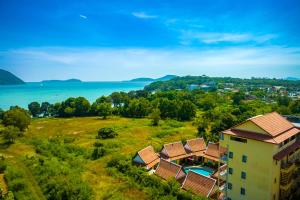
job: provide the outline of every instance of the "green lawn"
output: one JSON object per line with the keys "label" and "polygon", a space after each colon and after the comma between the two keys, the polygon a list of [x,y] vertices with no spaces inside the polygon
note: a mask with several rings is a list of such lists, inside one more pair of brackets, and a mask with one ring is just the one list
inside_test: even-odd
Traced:
{"label": "green lawn", "polygon": [[139,150],[149,145],[153,145],[155,149],[160,150],[163,144],[176,141],[189,139],[196,137],[196,128],[189,122],[161,121],[159,127],[154,127],[150,125],[150,120],[146,119],[131,119],[114,117],[104,120],[94,117],[87,117],[83,118],[53,119],[37,119],[33,120],[29,128],[26,132],[23,137],[17,139],[16,142],[8,147],[2,145],[0,149],[0,154],[7,156],[7,161],[24,172],[24,176],[29,186],[29,191],[33,194],[32,196],[38,199],[42,199],[42,193],[30,170],[22,163],[22,159],[35,155],[35,147],[31,145],[31,141],[38,139],[47,140],[52,137],[61,136],[71,138],[72,143],[89,151],[92,149],[95,142],[98,129],[104,127],[114,127],[118,134],[116,138],[112,139],[100,140],[103,144],[111,149],[107,155],[97,160],[86,159],[83,172],[81,174],[82,179],[87,181],[93,189],[95,199],[101,199],[105,198],[110,199],[147,199],[146,195],[141,191],[132,187],[125,181],[108,175],[105,168],[106,162],[114,155],[126,155],[133,156]]}

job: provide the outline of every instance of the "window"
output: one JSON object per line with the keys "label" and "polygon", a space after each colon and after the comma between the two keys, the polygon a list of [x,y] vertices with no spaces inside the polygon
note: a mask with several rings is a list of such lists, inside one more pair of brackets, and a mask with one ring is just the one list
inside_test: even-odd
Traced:
{"label": "window", "polygon": [[228,185],[228,189],[231,190],[232,190],[232,183],[230,183],[226,184]]}
{"label": "window", "polygon": [[246,172],[241,172],[241,177],[242,179],[246,179]]}
{"label": "window", "polygon": [[245,143],[247,143],[247,139],[237,137],[231,136],[230,139],[234,141]]}
{"label": "window", "polygon": [[233,174],[233,169],[231,168],[229,168],[229,174]]}
{"label": "window", "polygon": [[229,152],[229,158],[233,158],[233,152]]}
{"label": "window", "polygon": [[222,133],[220,133],[220,140],[224,140],[224,134]]}
{"label": "window", "polygon": [[245,188],[241,188],[240,193],[242,194],[240,195],[245,195]]}
{"label": "window", "polygon": [[248,156],[244,155],[242,157],[242,162],[246,163],[247,161],[247,157]]}
{"label": "window", "polygon": [[293,140],[297,137],[295,135],[291,137],[291,140]]}

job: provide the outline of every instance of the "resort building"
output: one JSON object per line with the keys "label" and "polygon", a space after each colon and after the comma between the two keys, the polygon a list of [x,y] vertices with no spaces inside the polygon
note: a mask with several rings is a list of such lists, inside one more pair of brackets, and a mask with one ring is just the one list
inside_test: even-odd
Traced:
{"label": "resort building", "polygon": [[205,151],[204,152],[203,157],[204,157],[206,161],[214,162],[218,163],[220,160],[220,156],[223,156],[226,152],[226,148],[222,147],[219,146],[219,143],[213,143],[209,142]]}
{"label": "resort building", "polygon": [[213,196],[217,190],[216,183],[217,182],[215,179],[196,173],[192,171],[189,171],[182,185],[182,188],[186,190],[191,191],[195,194],[202,196],[209,197]]}
{"label": "resort building", "polygon": [[171,162],[168,161],[164,159],[160,159],[160,161],[155,171],[155,174],[166,180],[171,179],[169,178],[174,178],[177,180],[182,183],[186,175],[182,167],[182,166],[179,165],[175,163]]}
{"label": "resort building", "polygon": [[186,143],[184,147],[187,153],[192,155],[194,157],[194,161],[195,160],[202,157],[206,149],[206,144],[203,138],[198,138],[194,139],[191,139],[186,141]]}
{"label": "resort building", "polygon": [[156,153],[155,152],[152,146],[149,146],[139,151],[136,156],[135,156],[133,161],[137,164],[143,166],[148,170],[152,168],[159,163],[159,155]]}
{"label": "resort building", "polygon": [[258,116],[251,118],[240,124],[230,129],[223,131],[220,135],[220,147],[228,149],[226,159],[222,158],[226,163],[228,172],[226,176],[227,186],[225,190],[225,196],[230,200],[251,199],[260,200],[271,200],[286,199],[290,198],[291,192],[296,185],[296,172],[300,156],[300,142],[299,138],[300,130],[282,116],[275,112]]}
{"label": "resort building", "polygon": [[171,143],[168,144],[165,144],[161,152],[161,157],[169,161],[176,161],[178,164],[180,160],[185,158],[189,156],[185,150],[183,145],[181,141],[177,142]]}

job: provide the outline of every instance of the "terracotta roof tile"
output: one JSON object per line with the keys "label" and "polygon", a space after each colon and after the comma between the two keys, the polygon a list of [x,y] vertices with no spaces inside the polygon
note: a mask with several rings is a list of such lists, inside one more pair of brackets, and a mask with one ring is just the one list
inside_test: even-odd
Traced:
{"label": "terracotta roof tile", "polygon": [[219,143],[209,143],[207,147],[205,153],[204,151],[204,155],[209,157],[220,158],[220,154],[223,155],[226,151],[227,150],[223,147],[220,147],[220,150],[219,147]]}
{"label": "terracotta roof tile", "polygon": [[166,152],[168,157],[170,158],[175,157],[182,156],[187,154],[183,146],[182,142],[173,142],[175,143],[166,144],[164,145],[164,149]]}
{"label": "terracotta roof tile", "polygon": [[191,152],[195,153],[194,152],[202,151],[206,149],[206,145],[204,139],[202,138],[198,138],[194,139],[188,140],[187,139],[186,146],[188,146],[191,151]]}
{"label": "terracotta roof tile", "polygon": [[176,164],[163,159],[160,159],[160,162],[155,172],[155,174],[156,174],[164,179],[168,179],[174,177],[172,178],[176,178],[177,174],[182,170],[182,168],[181,166]]}
{"label": "terracotta roof tile", "polygon": [[254,117],[249,119],[251,121],[274,137],[294,127],[294,125],[286,119],[276,112],[272,112],[264,115]]}
{"label": "terracotta roof tile", "polygon": [[223,131],[224,134],[233,135],[231,136],[236,136],[244,138],[256,140],[260,141],[274,144],[278,144],[291,137],[300,133],[300,131],[298,128],[294,127],[274,137],[273,137],[270,135],[266,135],[258,133],[241,130],[234,129],[230,129]]}
{"label": "terracotta roof tile", "polygon": [[189,171],[187,175],[183,184],[182,188],[186,190],[190,190],[194,193],[200,195],[208,197],[215,186],[216,182],[216,180],[209,177],[204,176],[191,171]]}
{"label": "terracotta roof tile", "polygon": [[152,146],[149,146],[139,151],[138,154],[145,163],[147,165],[153,162],[154,161],[159,159],[158,155],[155,152]]}

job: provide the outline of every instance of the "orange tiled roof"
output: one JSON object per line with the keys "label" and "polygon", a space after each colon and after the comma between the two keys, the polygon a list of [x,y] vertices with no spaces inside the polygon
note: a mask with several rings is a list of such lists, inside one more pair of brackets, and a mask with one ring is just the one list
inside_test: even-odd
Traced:
{"label": "orange tiled roof", "polygon": [[166,153],[169,158],[175,157],[179,157],[186,156],[187,153],[186,152],[183,146],[182,142],[173,142],[175,143],[166,144],[164,145],[164,149]]}
{"label": "orange tiled roof", "polygon": [[298,148],[300,148],[300,140],[297,141],[291,145],[282,150],[273,156],[273,158],[277,160],[281,160],[292,152]]}
{"label": "orange tiled roof", "polygon": [[143,160],[146,165],[150,164],[157,160],[157,164],[159,162],[159,158],[157,154],[155,152],[152,146],[149,146],[139,151],[138,154],[142,160]]}
{"label": "orange tiled roof", "polygon": [[188,140],[187,139],[186,144],[189,148],[189,150],[192,150],[190,151],[194,153],[197,152],[202,151],[206,149],[206,145],[204,139],[202,138],[197,138],[195,139]]}
{"label": "orange tiled roof", "polygon": [[204,153],[205,156],[208,156],[209,159],[209,157],[218,158],[216,159],[220,158],[220,155],[223,155],[226,151],[227,150],[223,147],[219,147],[219,143],[213,143],[209,142],[209,144],[208,144],[205,152]]}
{"label": "orange tiled roof", "polygon": [[300,133],[300,131],[299,129],[295,127],[275,137],[273,137],[270,135],[266,135],[258,133],[241,130],[234,129],[230,129],[223,131],[224,134],[233,135],[231,136],[236,136],[244,138],[256,140],[260,141],[274,144],[278,144],[291,137],[296,134]]}
{"label": "orange tiled roof", "polygon": [[248,119],[251,121],[261,128],[274,137],[294,127],[295,126],[286,119],[276,112],[272,112],[267,114],[255,117]]}
{"label": "orange tiled roof", "polygon": [[283,117],[277,113],[276,112],[272,112],[272,113],[254,117],[247,120],[251,121],[264,130],[268,133],[268,135],[244,130],[239,130],[236,126],[230,129],[223,131],[224,134],[226,134],[234,136],[256,140],[269,143],[278,144],[291,137],[299,133],[300,133],[300,130],[295,126]]}
{"label": "orange tiled roof", "polygon": [[176,177],[182,169],[183,168],[179,165],[168,161],[161,158],[158,167],[156,169],[155,174],[156,174],[164,179],[168,179],[174,177],[172,178],[176,178]]}
{"label": "orange tiled roof", "polygon": [[216,184],[216,180],[209,177],[204,176],[191,171],[189,171],[183,183],[182,188],[186,190],[190,190],[194,193],[200,195],[207,196],[208,198]]}

